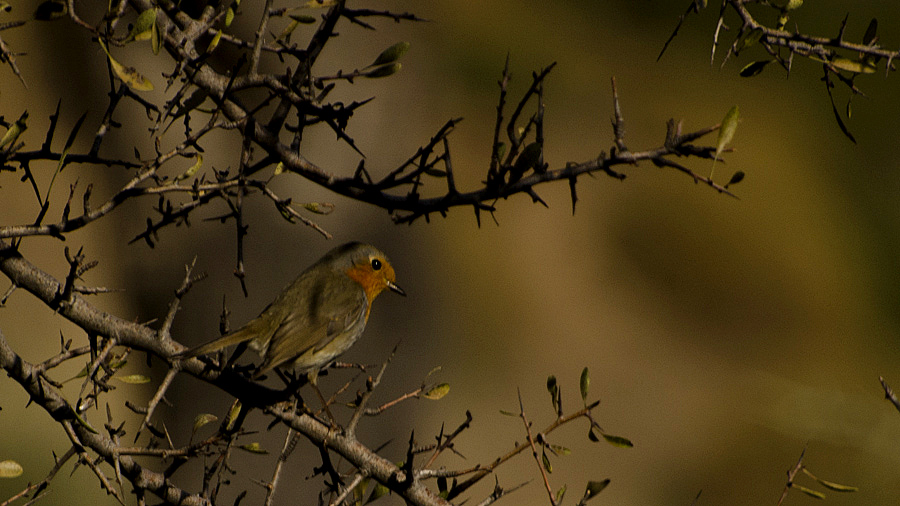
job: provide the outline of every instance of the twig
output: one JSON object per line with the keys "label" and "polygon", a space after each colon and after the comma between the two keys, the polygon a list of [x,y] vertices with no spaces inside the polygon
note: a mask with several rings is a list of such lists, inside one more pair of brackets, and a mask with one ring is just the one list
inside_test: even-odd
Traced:
{"label": "twig", "polygon": [[537,451],[531,429],[531,425],[525,414],[521,391],[517,389],[520,410],[519,415],[522,421],[526,431],[528,445],[531,449],[534,460],[540,471],[551,505],[556,506],[557,502],[555,498],[546,472]]}
{"label": "twig", "polygon": [[883,377],[879,377],[879,380],[885,393],[885,398],[889,400],[895,407],[900,412],[900,401],[894,393],[892,388],[887,384]]}

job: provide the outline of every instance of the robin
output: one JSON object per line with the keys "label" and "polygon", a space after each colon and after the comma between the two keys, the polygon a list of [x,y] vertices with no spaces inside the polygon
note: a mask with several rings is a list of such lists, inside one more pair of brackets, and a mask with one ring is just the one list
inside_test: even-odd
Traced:
{"label": "robin", "polygon": [[404,296],[405,292],[395,283],[395,271],[385,255],[373,246],[357,242],[351,242],[335,248],[305,270],[290,284],[258,316],[236,331],[196,348],[183,352],[179,356],[185,358],[208,354],[233,345],[243,344],[258,352],[264,359],[254,374],[254,379],[276,368],[290,369],[299,374],[314,374],[350,348],[363,333],[374,300],[385,288]]}

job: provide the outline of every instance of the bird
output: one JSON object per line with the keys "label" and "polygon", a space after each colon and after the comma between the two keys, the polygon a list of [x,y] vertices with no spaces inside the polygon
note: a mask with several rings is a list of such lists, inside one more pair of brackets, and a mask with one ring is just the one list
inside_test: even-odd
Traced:
{"label": "bird", "polygon": [[212,353],[234,345],[246,345],[258,353],[264,359],[251,376],[255,379],[276,368],[308,375],[312,378],[322,369],[350,348],[361,336],[367,323],[373,301],[382,291],[389,290],[406,297],[406,292],[396,284],[396,274],[386,255],[372,245],[354,241],[334,248],[305,270],[294,280],[255,318],[237,330],[198,347],[179,353],[176,357],[184,359]]}

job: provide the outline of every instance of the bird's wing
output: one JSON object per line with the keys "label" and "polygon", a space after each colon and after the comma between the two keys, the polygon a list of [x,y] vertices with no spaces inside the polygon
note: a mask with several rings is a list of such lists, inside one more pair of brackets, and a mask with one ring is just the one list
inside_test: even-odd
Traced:
{"label": "bird's wing", "polygon": [[344,286],[332,284],[326,284],[333,290],[313,290],[316,296],[310,297],[305,307],[296,307],[289,311],[274,332],[263,363],[258,372],[260,374],[291,361],[310,350],[317,351],[325,347],[357,322],[360,318],[364,318],[367,303],[364,291],[356,285]]}

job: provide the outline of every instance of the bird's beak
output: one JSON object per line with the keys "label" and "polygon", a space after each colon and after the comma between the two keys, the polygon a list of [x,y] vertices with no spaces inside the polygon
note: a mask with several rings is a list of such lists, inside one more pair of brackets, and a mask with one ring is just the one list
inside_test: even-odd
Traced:
{"label": "bird's beak", "polygon": [[399,294],[399,295],[406,296],[406,295],[405,291],[398,286],[398,285],[393,282],[389,281],[387,281],[387,287],[392,291]]}

